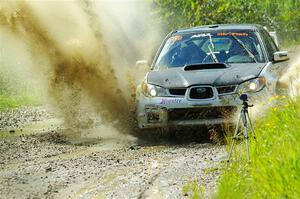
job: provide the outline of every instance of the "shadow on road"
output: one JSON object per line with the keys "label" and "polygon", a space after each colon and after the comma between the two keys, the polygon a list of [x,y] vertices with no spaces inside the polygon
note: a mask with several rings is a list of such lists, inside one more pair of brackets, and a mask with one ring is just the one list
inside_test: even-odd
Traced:
{"label": "shadow on road", "polygon": [[178,146],[187,148],[196,144],[224,144],[224,138],[222,130],[218,128],[204,126],[202,127],[197,127],[191,128],[191,127],[168,129],[168,131],[164,130],[156,129],[147,130],[145,131],[135,132],[133,136],[131,135],[125,135],[123,134],[118,137],[107,138],[95,137],[89,137],[81,136],[79,132],[64,129],[42,133],[36,134],[32,136],[37,138],[40,142],[56,144],[61,145],[88,146],[112,146],[111,150],[117,146],[117,148],[128,148],[133,150],[138,149],[143,147],[156,146]]}
{"label": "shadow on road", "polygon": [[218,128],[204,126],[202,127],[196,127],[169,129],[167,131],[161,130],[148,130],[140,132],[135,136],[139,138],[137,144],[140,146],[147,146],[168,145],[172,146],[175,145],[181,145],[188,146],[192,144],[206,143],[219,144],[224,144],[224,138],[222,130]]}

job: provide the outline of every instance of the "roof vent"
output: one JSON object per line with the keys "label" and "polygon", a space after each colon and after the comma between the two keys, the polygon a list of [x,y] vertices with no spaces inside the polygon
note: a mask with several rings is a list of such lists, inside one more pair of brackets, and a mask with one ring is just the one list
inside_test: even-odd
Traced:
{"label": "roof vent", "polygon": [[213,26],[209,26],[209,28],[218,28],[220,26],[216,25],[211,25]]}

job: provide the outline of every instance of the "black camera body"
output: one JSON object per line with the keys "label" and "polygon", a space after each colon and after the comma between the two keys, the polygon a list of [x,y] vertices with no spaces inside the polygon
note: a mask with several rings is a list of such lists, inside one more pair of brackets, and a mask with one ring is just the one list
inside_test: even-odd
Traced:
{"label": "black camera body", "polygon": [[240,96],[240,100],[244,101],[242,102],[247,102],[248,100],[248,95],[246,94],[241,94]]}
{"label": "black camera body", "polygon": [[246,94],[241,94],[240,96],[240,100],[244,101],[243,102],[243,108],[246,109],[249,107],[253,107],[255,105],[249,105],[248,102],[248,95]]}

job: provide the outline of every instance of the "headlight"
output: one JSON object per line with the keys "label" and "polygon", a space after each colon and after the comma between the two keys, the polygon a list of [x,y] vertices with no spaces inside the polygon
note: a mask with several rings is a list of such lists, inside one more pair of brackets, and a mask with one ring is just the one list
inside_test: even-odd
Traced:
{"label": "headlight", "polygon": [[151,97],[159,97],[166,96],[168,95],[167,90],[167,89],[155,85],[149,84],[145,82],[143,82],[142,85],[142,91],[144,95]]}
{"label": "headlight", "polygon": [[261,90],[265,87],[266,83],[266,78],[262,76],[263,77],[259,77],[245,82],[239,85],[238,90],[238,92],[244,93],[245,92],[257,92]]}

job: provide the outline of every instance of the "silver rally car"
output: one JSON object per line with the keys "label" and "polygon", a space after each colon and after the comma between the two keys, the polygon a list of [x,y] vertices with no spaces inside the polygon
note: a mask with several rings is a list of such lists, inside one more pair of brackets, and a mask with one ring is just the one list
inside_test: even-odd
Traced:
{"label": "silver rally car", "polygon": [[[274,95],[285,89],[285,85],[278,80],[287,69],[288,51],[279,51],[276,34],[267,32],[261,25],[238,24],[240,25],[216,25],[196,27],[174,31],[167,35],[156,55],[152,65],[143,82],[137,87],[137,119],[139,128],[163,128],[173,126],[187,126],[228,123],[232,123],[238,108],[241,103],[239,99],[240,94],[247,93],[252,101],[266,101],[270,95]],[[138,61],[136,66],[147,65],[147,61]]]}

